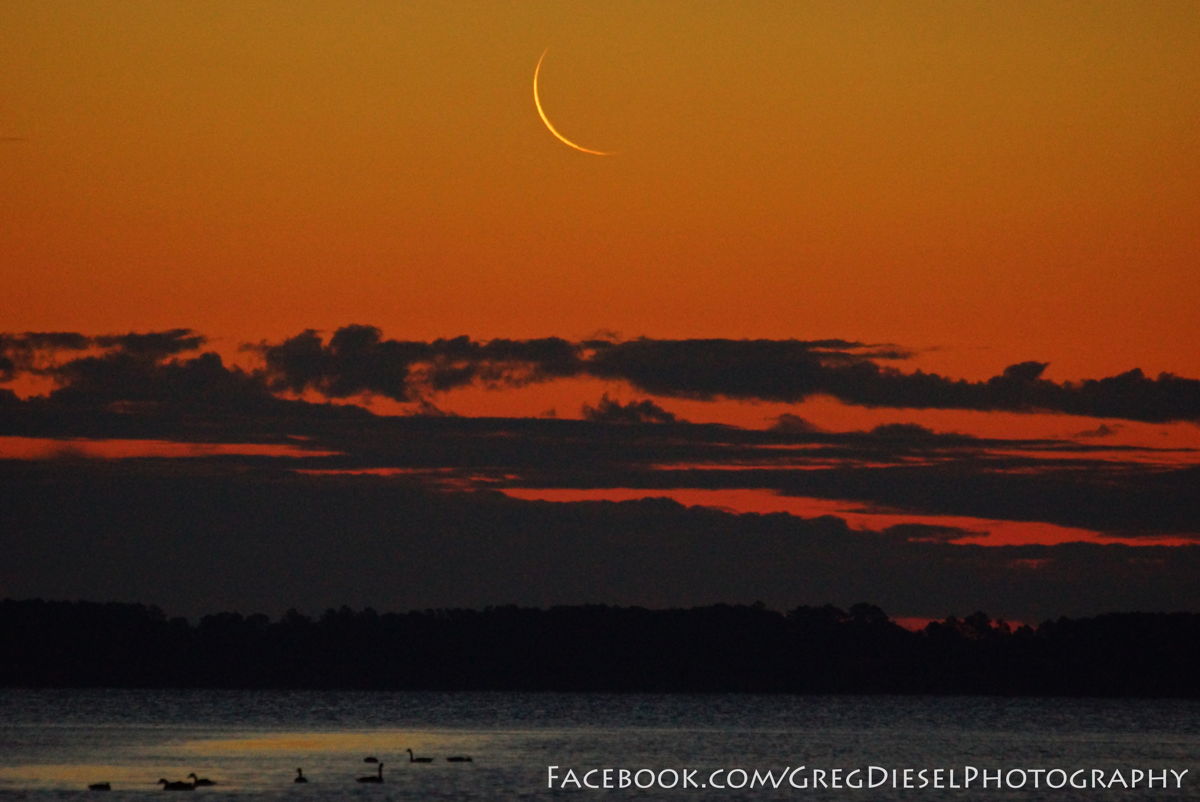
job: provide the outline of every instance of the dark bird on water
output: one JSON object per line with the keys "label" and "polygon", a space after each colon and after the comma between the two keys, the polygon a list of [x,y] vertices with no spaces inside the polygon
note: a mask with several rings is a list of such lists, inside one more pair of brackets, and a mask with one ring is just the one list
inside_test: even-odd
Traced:
{"label": "dark bird on water", "polygon": [[206,786],[215,786],[216,783],[207,778],[198,777],[195,773],[191,773],[187,776],[193,780],[193,785],[197,787]]}
{"label": "dark bird on water", "polygon": [[472,757],[468,756],[450,756],[445,759],[449,762],[473,762]]}
{"label": "dark bird on water", "polygon": [[88,784],[88,790],[97,791],[106,791],[111,790],[111,784],[108,782],[102,782],[98,783]]}
{"label": "dark bird on water", "polygon": [[411,763],[431,763],[433,759],[428,757],[415,757],[411,749],[406,749],[407,753],[409,754]]}
{"label": "dark bird on water", "polygon": [[308,783],[308,778],[304,777],[301,768],[296,768],[297,775],[294,779],[294,783]]}
{"label": "dark bird on water", "polygon": [[190,791],[194,790],[194,786],[191,783],[179,781],[169,781],[165,779],[160,779],[157,783],[163,785],[163,790],[172,791]]}
{"label": "dark bird on water", "polygon": [[366,776],[357,778],[357,782],[362,783],[382,783],[383,781],[382,773],[384,764],[380,762],[377,767],[378,771],[378,775]]}
{"label": "dark bird on water", "polygon": [[368,756],[363,759],[363,762],[368,763],[377,763],[379,762],[377,758],[373,756]]}

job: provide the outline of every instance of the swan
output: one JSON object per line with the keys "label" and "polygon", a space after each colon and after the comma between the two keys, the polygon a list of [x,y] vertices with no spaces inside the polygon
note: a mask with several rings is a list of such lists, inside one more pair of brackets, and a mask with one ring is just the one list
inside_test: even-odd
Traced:
{"label": "swan", "polygon": [[377,763],[379,762],[377,758],[373,756],[368,756],[363,759],[363,763]]}
{"label": "swan", "polygon": [[187,776],[193,780],[193,785],[197,787],[206,786],[215,786],[217,783],[206,778],[199,777],[193,772]]}
{"label": "swan", "polygon": [[158,784],[163,784],[163,790],[174,791],[180,791],[185,790],[190,791],[194,790],[194,786],[190,783],[179,781],[174,782],[163,779],[159,779]]}
{"label": "swan", "polygon": [[409,754],[411,763],[431,763],[433,759],[429,757],[415,757],[411,749],[406,749],[407,753]]}
{"label": "swan", "polygon": [[450,756],[445,759],[449,762],[473,762],[472,757],[468,756]]}
{"label": "swan", "polygon": [[111,784],[108,782],[102,782],[98,783],[88,784],[88,790],[97,791],[106,791],[111,790]]}
{"label": "swan", "polygon": [[308,779],[303,776],[301,767],[296,769],[297,775],[293,781],[296,783],[307,783]]}
{"label": "swan", "polygon": [[356,779],[358,783],[382,783],[383,781],[382,773],[384,764],[380,762],[377,766],[378,771],[378,775],[360,777]]}

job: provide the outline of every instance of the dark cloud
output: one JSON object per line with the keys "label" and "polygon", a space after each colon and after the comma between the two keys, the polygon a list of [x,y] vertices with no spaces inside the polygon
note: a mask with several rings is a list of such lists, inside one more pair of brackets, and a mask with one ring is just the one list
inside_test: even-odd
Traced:
{"label": "dark cloud", "polygon": [[[601,375],[654,384],[664,394],[717,397],[723,383],[741,384],[763,394],[782,392],[796,377],[763,375],[772,363],[791,366],[813,392],[849,375],[939,387],[948,380],[924,374],[898,374],[871,361],[902,357],[896,348],[836,340],[804,341],[655,340],[570,342],[560,339],[474,341],[464,337],[427,342],[388,340],[373,326],[347,326],[327,338],[309,330],[275,345],[257,345],[266,366],[253,372],[225,364],[216,353],[187,354],[203,345],[203,336],[186,329],[94,337],[65,332],[0,335],[0,370],[11,376],[27,369],[55,379],[59,385],[49,396],[22,401],[9,391],[0,394],[0,434],[40,437],[114,437],[276,443],[294,435],[335,456],[296,458],[295,467],[329,470],[394,469],[437,472],[462,483],[510,487],[756,489],[800,497],[845,500],[917,514],[1045,522],[1128,536],[1169,535],[1188,537],[1200,534],[1200,468],[1152,464],[1145,459],[1121,461],[1122,447],[1063,441],[994,440],[934,431],[911,423],[891,423],[866,432],[824,433],[796,416],[781,416],[768,432],[684,423],[652,398],[622,404],[607,397],[584,408],[585,421],[457,419],[443,416],[435,392],[464,384],[508,386],[560,377]],[[1134,376],[1066,386],[1044,380],[1045,363],[1016,364],[988,382],[954,382],[950,393],[966,403],[983,395],[1011,404],[1036,393],[1057,394],[1060,411],[1089,391],[1096,398],[1163,381]],[[375,392],[412,403],[420,418],[387,418],[348,404],[315,404],[278,397],[283,390],[344,398]],[[612,421],[653,422],[656,426],[612,427]],[[1143,418],[1162,407],[1148,402]],[[712,365],[701,363],[702,353],[714,354]]]}
{"label": "dark cloud", "polygon": [[112,408],[122,404],[126,410],[160,411],[165,410],[219,410],[236,411],[276,409],[283,403],[268,392],[256,378],[235,368],[227,368],[216,353],[206,353],[192,359],[161,362],[140,353],[132,353],[121,350],[98,357],[86,357],[70,361],[55,370],[55,375],[64,385],[49,395],[49,403],[86,408]]}
{"label": "dark cloud", "polygon": [[[8,407],[12,415],[0,421],[0,428],[16,434],[81,434],[92,430],[94,436],[131,434],[130,427],[157,431],[159,436],[191,439],[195,434],[182,425],[180,413],[210,415],[202,426],[211,433],[239,430],[249,417],[270,419],[308,417],[314,421],[368,415],[365,410],[277,398],[263,371],[248,371],[226,364],[214,351],[185,356],[207,344],[207,337],[187,328],[168,330],[92,336],[71,332],[32,332],[0,335],[0,374],[10,379],[24,373],[53,378],[58,386],[45,397],[35,397]],[[352,326],[340,331],[334,346],[336,354],[351,354],[362,338]],[[362,369],[378,373],[389,363],[382,361]],[[165,429],[156,428],[165,422],[164,414],[172,419]],[[122,420],[117,424],[108,413],[118,414]],[[292,339],[302,343],[305,335]]]}
{"label": "dark cloud", "polygon": [[10,348],[37,350],[41,349],[54,350],[81,350],[87,348],[92,342],[92,338],[82,334],[73,332],[26,332],[17,334],[0,334],[0,347],[6,350]]}
{"label": "dark cloud", "polygon": [[[639,488],[650,492],[677,488],[763,490],[796,497],[852,501],[898,513],[957,516],[1013,521],[1042,522],[1128,537],[1166,535],[1200,537],[1200,468],[1190,466],[1178,468],[1094,460],[1062,461],[1019,457],[994,457],[985,453],[936,454],[921,450],[856,448],[848,439],[844,445],[805,450],[805,458],[820,467],[765,465],[762,455],[730,449],[725,452],[730,462],[751,462],[733,469],[710,467],[653,469],[632,463],[603,466],[587,462],[569,463],[550,469],[529,467],[508,485],[557,488]],[[885,458],[894,464],[878,465]]]}
{"label": "dark cloud", "polygon": [[408,400],[407,383],[410,363],[424,355],[424,344],[383,341],[379,329],[365,326],[347,326],[337,331],[326,345],[315,330],[308,330],[277,345],[264,346],[262,350],[270,386],[274,389],[299,392],[314,388],[330,397],[343,398],[364,393],[378,393],[401,400]]}
{"label": "dark cloud", "polygon": [[1079,438],[1099,438],[1108,437],[1117,434],[1122,427],[1119,425],[1110,425],[1106,423],[1102,423],[1097,428],[1077,432],[1071,436]]}
{"label": "dark cloud", "polygon": [[649,400],[633,401],[623,404],[605,394],[595,406],[585,404],[582,408],[582,415],[585,420],[612,423],[674,423],[679,421],[675,415]]}
{"label": "dark cloud", "polygon": [[[593,338],[575,344],[560,338],[476,341],[463,337],[422,342],[383,339],[379,328],[355,325],[336,330],[327,343],[311,330],[279,343],[261,345],[273,386],[296,391],[312,388],[339,398],[365,392],[379,393],[404,402],[427,392],[441,392],[476,383],[494,386],[512,386],[577,376],[625,379],[652,393],[710,398],[720,394],[767,398],[794,385],[799,370],[817,371],[822,364],[845,366],[871,359],[904,359],[910,354],[892,346],[871,346],[843,340],[787,341],[686,340],[672,341],[642,339],[624,342]],[[774,389],[771,381],[758,381],[735,392],[730,386],[730,378],[740,376],[748,381],[763,374],[778,377],[780,386]],[[673,367],[664,372],[664,361]]]}
{"label": "dark cloud", "polygon": [[973,442],[977,439],[968,435],[954,433],[940,433],[921,425],[913,423],[890,423],[877,426],[869,432],[869,437],[898,442],[941,444]]}
{"label": "dark cloud", "polygon": [[1001,378],[1015,382],[1032,382],[1038,380],[1049,364],[1044,362],[1027,361],[1022,363],[1015,364],[1005,368]]}
{"label": "dark cloud", "polygon": [[[334,456],[288,458],[293,467],[324,470],[394,469],[438,472],[438,481],[454,476],[462,484],[511,487],[759,490],[793,496],[843,500],[921,515],[950,515],[1014,521],[1046,522],[1124,536],[1195,536],[1200,530],[1200,469],[1190,465],[1171,467],[1146,460],[1152,450],[1039,440],[999,440],[936,432],[910,424],[888,424],[868,432],[760,431],[668,420],[669,412],[637,403],[599,405],[593,415],[601,420],[483,419],[447,417],[424,399],[419,417],[377,417],[358,407],[284,400],[272,395],[258,376],[224,365],[214,353],[157,363],[124,355],[76,359],[64,366],[70,381],[48,397],[21,401],[10,392],[0,395],[0,434],[40,437],[149,438],[187,441],[280,443],[293,436]],[[608,419],[660,421],[651,426],[611,426]],[[1126,452],[1140,452],[1137,460],[1121,460]]]}
{"label": "dark cloud", "polygon": [[311,329],[277,344],[262,344],[259,349],[264,356],[269,386],[299,392],[312,388],[334,398],[345,398],[372,392],[400,401],[418,400],[429,392],[440,392],[476,383],[495,386],[514,386],[578,374],[578,347],[556,337],[521,341],[498,339],[483,343],[461,337],[423,342],[384,339],[379,328],[354,324],[337,330],[325,343],[317,332]]}
{"label": "dark cloud", "polygon": [[878,364],[876,360],[904,358],[905,352],[839,343],[841,350],[799,341],[643,340],[614,344],[598,351],[586,368],[594,375],[625,379],[639,389],[660,395],[705,399],[724,398],[795,402],[820,394],[832,396],[846,403],[875,407],[965,409],[985,411],[1048,412],[1149,421],[1200,420],[1200,381],[1163,374],[1152,380],[1136,369],[1104,379],[1059,383],[1040,378],[1048,363],[1026,362],[1007,367],[1001,375],[979,382],[956,380],[920,371],[909,373]]}
{"label": "dark cloud", "polygon": [[184,327],[157,332],[116,334],[90,336],[75,332],[29,332],[10,334],[0,333],[0,358],[7,359],[13,371],[26,371],[37,374],[52,374],[62,366],[64,355],[72,359],[72,353],[92,349],[102,354],[115,355],[120,354],[139,359],[157,360],[173,355],[198,349],[207,341],[204,336]]}
{"label": "dark cloud", "polygon": [[[603,602],[665,606],[763,600],[776,607],[872,599],[899,615],[935,615],[982,608],[1023,619],[1117,609],[1195,609],[1197,549],[1068,546],[983,548],[949,543],[971,533],[955,527],[901,524],[877,533],[852,531],[839,519],[802,520],[786,515],[732,515],[668,502],[550,504],[519,502],[490,493],[437,493],[434,486],[642,487],[754,488],[801,496],[841,499],[919,513],[1052,522],[1129,534],[1200,532],[1198,470],[1036,456],[1046,442],[982,440],[899,424],[859,433],[769,432],[679,422],[633,427],[575,420],[376,417],[356,408],[319,406],[276,400],[257,379],[208,356],[165,362],[94,358],[77,365],[76,400],[66,391],[34,404],[0,394],[3,433],[279,442],[290,435],[333,456],[290,458],[251,457],[103,462],[75,459],[0,465],[6,501],[0,508],[0,586],[12,595],[152,601],[179,611],[368,605],[390,608]],[[398,468],[413,472],[411,479],[291,474],[283,466],[329,471]],[[655,469],[662,464],[697,465],[696,469]]]}
{"label": "dark cloud", "polygon": [[[1062,383],[1043,378],[1048,363],[1029,361],[1012,365],[990,379],[971,382],[919,371],[905,372],[889,364],[912,356],[899,347],[835,339],[818,340],[640,339],[621,341],[597,338],[574,343],[560,338],[476,341],[464,336],[423,342],[388,339],[375,326],[353,325],[340,328],[327,338],[312,329],[277,343],[262,343],[254,347],[265,361],[260,381],[271,391],[315,391],[335,400],[376,394],[407,403],[428,400],[429,396],[469,385],[503,388],[574,377],[591,377],[628,382],[639,391],[663,397],[801,402],[815,395],[831,396],[845,403],[872,407],[1056,413],[1152,422],[1200,420],[1200,381],[1164,373],[1153,379],[1136,369],[1110,377]],[[55,372],[62,362],[52,357],[67,351],[97,348],[106,354],[158,361],[203,346],[204,337],[185,328],[161,332],[91,337],[69,333],[31,333],[0,336],[0,374],[10,379],[21,371]]]}
{"label": "dark cloud", "polygon": [[815,424],[799,416],[787,413],[776,416],[774,423],[769,427],[769,431],[791,434],[806,434],[821,431]]}
{"label": "dark cloud", "polygon": [[574,343],[560,339],[475,341],[465,337],[427,342],[387,340],[374,327],[352,326],[337,330],[325,343],[316,332],[308,331],[277,344],[262,345],[272,387],[297,391],[313,388],[335,398],[375,392],[403,402],[472,384],[504,387],[576,376],[586,376],[626,381],[642,392],[663,396],[705,400],[728,399],[799,402],[815,395],[829,395],[846,403],[876,407],[960,409],[987,411],[1047,412],[1148,421],[1200,420],[1200,381],[1164,374],[1152,379],[1136,370],[1101,379],[1059,383],[1042,378],[1048,363],[1029,361],[1008,366],[1000,375],[974,383],[919,371],[907,373],[883,363],[906,359],[912,353],[892,345],[873,345],[839,339],[817,340],[641,339],[622,341],[595,339]]}
{"label": "dark cloud", "polygon": [[[46,396],[3,404],[0,431],[27,436],[137,436],[152,432],[163,438],[192,439],[207,430],[210,437],[243,429],[247,420],[303,416],[318,421],[331,415],[366,415],[365,409],[347,408],[334,412],[329,406],[281,399],[272,392],[260,374],[225,365],[218,353],[205,352],[189,358],[182,355],[200,348],[206,341],[203,336],[183,328],[168,331],[94,336],[61,332],[0,335],[0,372],[11,378],[23,373],[52,378],[58,386]],[[183,414],[206,416],[185,424]]]}
{"label": "dark cloud", "polygon": [[783,401],[795,401],[823,391],[824,377],[831,373],[854,370],[861,365],[875,366],[869,358],[900,358],[894,351],[871,350],[859,344],[837,340],[815,341],[781,340],[662,340],[640,339],[598,347],[586,366],[589,373],[603,378],[624,379],[642,390],[660,395],[710,400],[719,397]]}
{"label": "dark cloud", "polygon": [[143,333],[129,333],[121,335],[104,335],[93,338],[93,344],[103,348],[118,349],[126,353],[140,358],[159,359],[172,355],[197,349],[208,341],[204,336],[184,327],[164,331]]}
{"label": "dark cloud", "polygon": [[86,349],[92,345],[92,339],[82,334],[70,332],[25,332],[23,333],[0,333],[0,380],[11,380],[19,372],[39,373],[55,362],[58,355],[63,352],[78,351]]}
{"label": "dark cloud", "polygon": [[1129,547],[1082,544],[988,548],[941,543],[937,537],[911,538],[915,530],[859,533],[837,518],[798,519],[787,515],[738,515],[661,500],[560,504],[515,501],[492,493],[437,493],[406,480],[374,477],[311,477],[264,471],[213,472],[208,468],[66,463],[0,464],[7,500],[0,508],[0,585],[14,597],[35,597],[139,600],[189,615],[219,609],[277,610],[369,605],[384,609],[484,606],[507,603],[541,606],[595,602],[663,607],[760,601],[777,609],[871,599],[896,615],[937,617],[979,609],[1022,621],[1116,610],[1175,610],[1200,608],[1200,547]]}
{"label": "dark cloud", "polygon": [[898,537],[910,542],[948,542],[968,537],[981,535],[987,533],[976,530],[970,530],[958,527],[913,523],[906,523],[889,526],[883,530],[883,534]]}

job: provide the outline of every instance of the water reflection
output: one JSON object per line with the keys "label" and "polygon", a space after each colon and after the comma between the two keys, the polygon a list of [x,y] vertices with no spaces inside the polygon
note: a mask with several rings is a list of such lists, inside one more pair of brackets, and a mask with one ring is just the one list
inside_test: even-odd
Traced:
{"label": "water reflection", "polygon": [[[182,780],[193,772],[218,784],[196,792],[233,799],[360,798],[399,800],[538,798],[556,796],[546,788],[546,766],[776,769],[788,766],[1051,766],[1115,768],[1191,768],[1200,747],[1200,702],[1183,700],[1011,699],[952,697],[831,697],[722,695],[490,694],[185,691],[0,691],[0,799],[77,797],[90,783],[109,781],[115,798],[137,798],[160,791],[157,779]],[[758,790],[737,795],[727,791],[686,793],[689,799],[785,799],[799,794]],[[1200,781],[1194,768],[1183,790],[1155,793],[1155,798],[1194,798]],[[357,783],[355,778],[376,773],[375,765],[362,762],[370,754],[384,764],[382,784]],[[1114,802],[1144,798],[1144,793],[1110,788],[1103,797]],[[1093,799],[1096,791],[1055,791],[1056,801]],[[920,792],[921,800],[964,799],[963,791]],[[845,793],[807,790],[805,799],[845,799]],[[410,763],[407,750],[434,758],[430,764]],[[449,763],[452,755],[473,755],[471,763]],[[871,799],[912,798],[901,793],[870,795]],[[299,767],[310,782],[293,782]],[[680,796],[666,792],[641,797]]]}
{"label": "water reflection", "polygon": [[465,737],[451,734],[412,730],[371,730],[356,732],[335,731],[314,731],[253,734],[231,738],[204,738],[186,741],[179,745],[179,749],[199,754],[226,754],[246,756],[286,753],[301,755],[315,752],[372,755],[389,752],[403,755],[408,747],[431,749],[443,748],[460,745]]}

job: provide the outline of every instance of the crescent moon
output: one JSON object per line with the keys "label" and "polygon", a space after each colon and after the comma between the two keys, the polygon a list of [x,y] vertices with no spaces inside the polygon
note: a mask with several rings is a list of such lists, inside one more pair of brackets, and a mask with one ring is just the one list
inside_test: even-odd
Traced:
{"label": "crescent moon", "polygon": [[543,52],[536,65],[533,78],[533,96],[536,108],[540,118],[552,135],[562,143],[578,151],[592,155],[603,156],[613,155],[613,153],[586,148],[572,141],[559,132],[550,121],[543,108],[539,97],[538,82],[541,66],[548,49]]}

